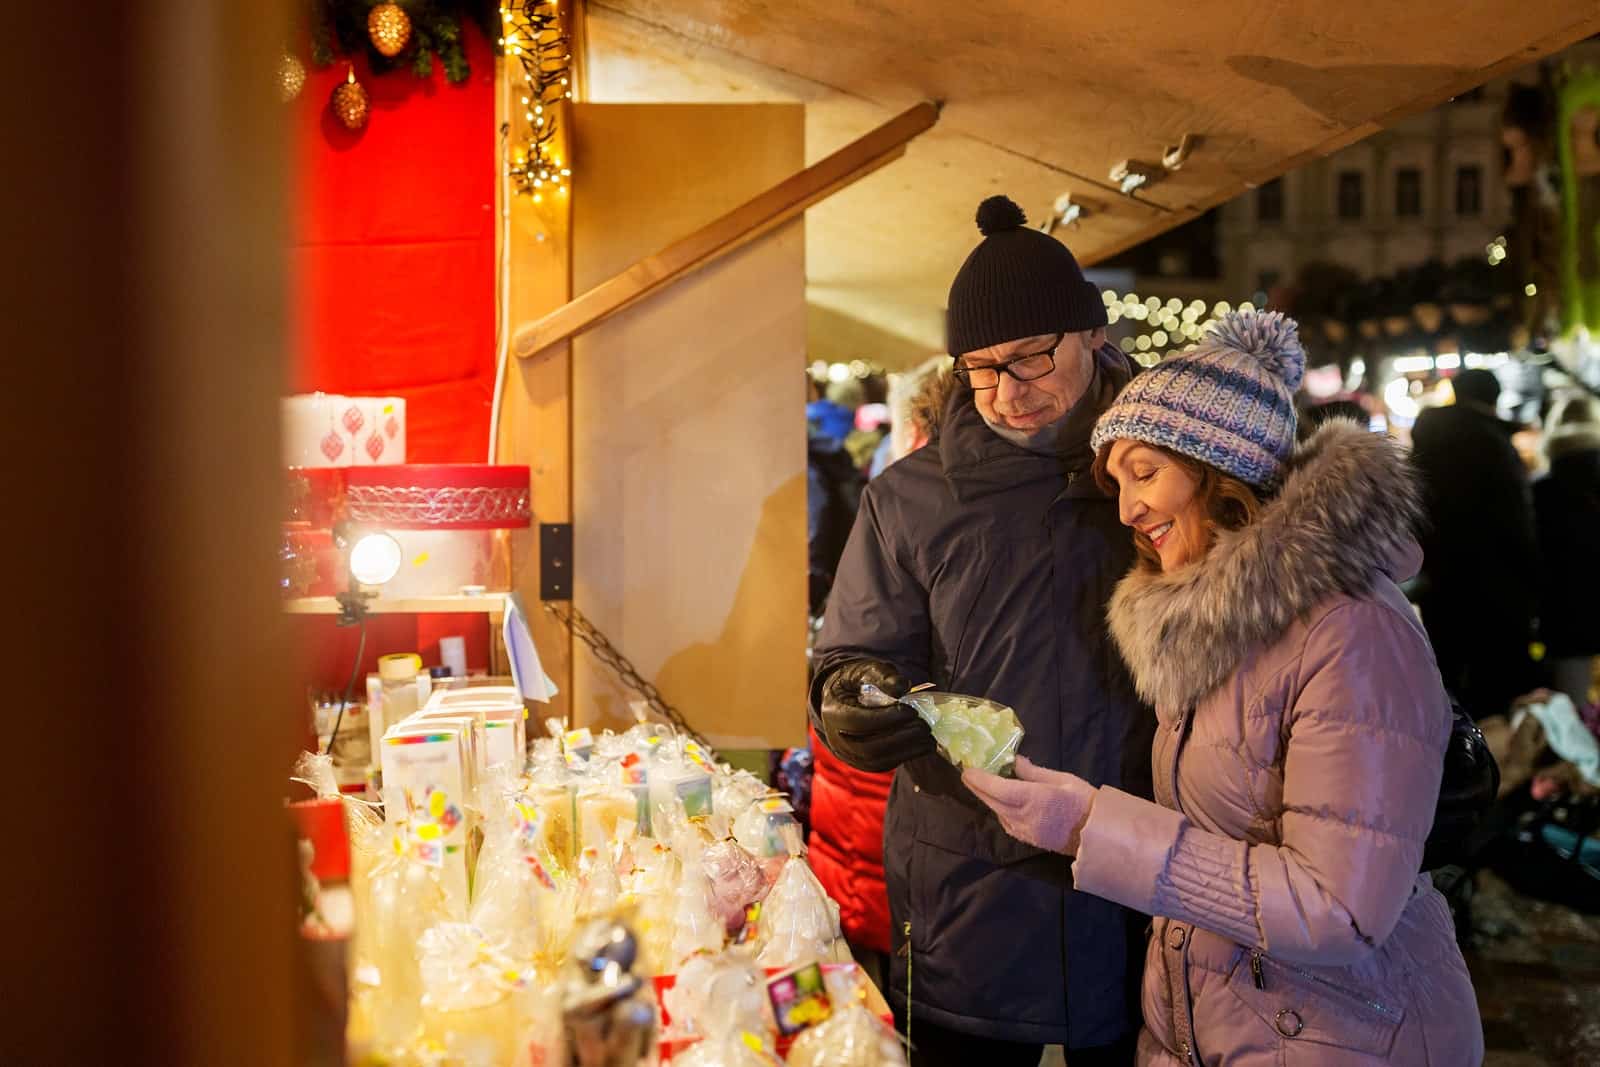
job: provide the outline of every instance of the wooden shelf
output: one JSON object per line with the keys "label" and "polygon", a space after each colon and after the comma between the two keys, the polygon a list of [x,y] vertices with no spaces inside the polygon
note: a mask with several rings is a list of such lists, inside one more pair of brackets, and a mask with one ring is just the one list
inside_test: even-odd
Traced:
{"label": "wooden shelf", "polygon": [[[504,615],[507,593],[486,593],[482,595],[450,595],[396,598],[377,598],[368,602],[368,611],[373,614],[487,614],[493,616]],[[287,599],[281,603],[287,614],[310,615],[338,615],[341,609],[336,598],[330,596]]]}

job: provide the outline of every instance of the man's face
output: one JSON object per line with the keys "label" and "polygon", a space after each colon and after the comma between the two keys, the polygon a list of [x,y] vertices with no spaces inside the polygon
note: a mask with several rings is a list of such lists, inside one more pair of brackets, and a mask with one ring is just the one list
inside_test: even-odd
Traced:
{"label": "man's face", "polygon": [[[1083,395],[1092,376],[1092,351],[1104,342],[1106,332],[1102,329],[1066,334],[1055,352],[1054,369],[1043,377],[1023,382],[1006,373],[999,374],[999,383],[994,388],[973,390],[976,407],[986,422],[1022,433],[1033,433],[1063,417]],[[999,365],[1032,354],[1047,352],[1058,336],[1052,334],[1024,338],[965,353],[960,358],[959,365],[971,368]]]}

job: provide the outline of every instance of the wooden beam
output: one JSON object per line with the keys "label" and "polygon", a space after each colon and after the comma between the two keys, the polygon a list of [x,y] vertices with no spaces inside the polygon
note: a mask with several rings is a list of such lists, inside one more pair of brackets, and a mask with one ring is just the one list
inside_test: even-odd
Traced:
{"label": "wooden beam", "polygon": [[520,358],[530,357],[589,328],[651,292],[786,223],[816,203],[900,157],[910,141],[933,126],[939,117],[938,105],[924,101],[815,164],[808,167],[690,235],[644,259],[553,312],[516,330],[512,348]]}

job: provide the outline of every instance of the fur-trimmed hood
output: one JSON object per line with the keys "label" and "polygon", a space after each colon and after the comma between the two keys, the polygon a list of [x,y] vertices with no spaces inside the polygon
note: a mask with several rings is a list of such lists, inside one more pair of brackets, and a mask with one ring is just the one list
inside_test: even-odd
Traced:
{"label": "fur-trimmed hood", "polygon": [[1169,574],[1136,569],[1120,582],[1107,609],[1110,628],[1143,698],[1159,708],[1190,707],[1225,681],[1253,649],[1274,643],[1294,621],[1334,594],[1360,596],[1369,592],[1378,573],[1399,580],[1411,577],[1421,562],[1413,531],[1420,512],[1419,487],[1397,443],[1346,420],[1335,419],[1324,425],[1294,452],[1279,494],[1264,505],[1255,522],[1237,531],[1220,531],[1204,560]]}

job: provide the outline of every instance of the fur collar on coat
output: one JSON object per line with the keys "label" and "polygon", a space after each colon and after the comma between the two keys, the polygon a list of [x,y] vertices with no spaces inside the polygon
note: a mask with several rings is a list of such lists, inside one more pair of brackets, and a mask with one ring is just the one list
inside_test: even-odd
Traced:
{"label": "fur collar on coat", "polygon": [[1401,580],[1411,575],[1397,572],[1418,559],[1413,530],[1420,513],[1418,485],[1398,444],[1348,420],[1330,420],[1296,450],[1279,494],[1264,505],[1255,522],[1237,531],[1219,531],[1212,549],[1201,561],[1169,574],[1134,570],[1118,584],[1107,611],[1111,631],[1129,667],[1141,698],[1160,708],[1189,708],[1228,679],[1252,650],[1272,644],[1297,619],[1334,594],[1361,596],[1370,590],[1379,572]]}

